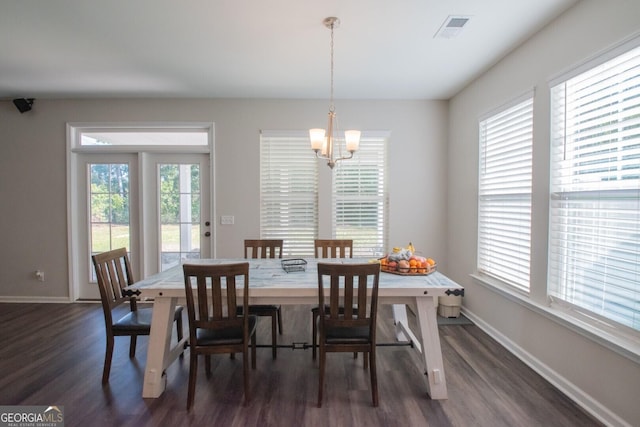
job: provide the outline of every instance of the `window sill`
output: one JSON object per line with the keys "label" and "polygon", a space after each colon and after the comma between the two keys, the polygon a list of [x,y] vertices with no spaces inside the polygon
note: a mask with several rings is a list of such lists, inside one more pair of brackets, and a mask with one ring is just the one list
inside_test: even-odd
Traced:
{"label": "window sill", "polygon": [[513,289],[509,289],[498,281],[478,274],[469,275],[479,284],[503,297],[528,309],[552,321],[625,357],[640,365],[640,341],[637,337],[622,333],[616,333],[596,320],[583,317],[572,311],[553,306],[546,306],[531,300],[526,293]]}

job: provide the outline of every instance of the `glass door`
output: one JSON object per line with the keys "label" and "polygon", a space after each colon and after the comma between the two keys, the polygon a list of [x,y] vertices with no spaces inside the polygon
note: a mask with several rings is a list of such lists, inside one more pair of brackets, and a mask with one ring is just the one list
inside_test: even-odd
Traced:
{"label": "glass door", "polygon": [[79,239],[78,264],[74,263],[80,282],[76,292],[76,299],[100,299],[90,255],[122,247],[127,248],[131,260],[134,277],[141,278],[161,271],[191,259],[210,258],[212,253],[212,241],[209,154],[160,154],[138,153],[134,154],[83,154],[78,168],[77,192],[86,196],[80,202],[77,228],[86,230],[86,239]]}
{"label": "glass door", "polygon": [[78,163],[75,193],[84,197],[78,197],[77,220],[72,226],[79,230],[86,230],[85,239],[78,239],[79,244],[72,268],[80,279],[80,284],[77,288],[77,299],[99,299],[99,292],[96,283],[96,278],[91,259],[91,255],[122,247],[126,248],[134,265],[139,265],[139,240],[138,203],[138,165],[136,155],[128,154],[102,154],[97,156],[89,155],[81,155]]}
{"label": "glass door", "polygon": [[[153,259],[148,259],[145,264],[148,268],[145,274],[151,274],[156,271],[162,271],[191,259],[206,258],[211,257],[211,236],[212,230],[210,218],[210,180],[208,155],[198,154],[150,154],[145,156],[146,169],[145,180],[150,183],[155,182],[153,192],[145,195],[145,205],[149,207],[147,217],[154,220],[147,223],[155,228],[155,233],[145,225],[145,230],[150,238],[146,240],[146,246],[158,248]],[[157,238],[157,243],[151,240]]]}

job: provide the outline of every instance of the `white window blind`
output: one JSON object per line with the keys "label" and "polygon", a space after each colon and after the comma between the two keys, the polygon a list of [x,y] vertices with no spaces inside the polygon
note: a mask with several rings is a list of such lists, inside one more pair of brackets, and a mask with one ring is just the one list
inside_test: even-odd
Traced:
{"label": "white window blind", "polygon": [[533,99],[532,95],[527,95],[526,99],[495,114],[481,121],[479,126],[480,144],[479,168],[478,261],[478,271],[524,291],[529,291],[530,267],[532,167]]}
{"label": "white window blind", "polygon": [[549,293],[553,298],[640,331],[640,47],[630,51],[552,87],[552,137],[549,266]]}
{"label": "white window blind", "polygon": [[303,132],[263,131],[261,135],[260,214],[260,229],[261,239],[284,239],[283,255],[313,256],[313,242],[318,233],[318,162],[310,149],[308,134]]}
{"label": "white window blind", "polygon": [[375,135],[371,133],[364,132],[361,139],[359,148],[352,159],[338,162],[333,174],[332,196],[333,214],[333,232],[336,239],[354,239],[353,255],[368,257],[381,256],[385,253],[387,246],[387,236],[388,200],[386,170],[386,150],[388,138],[388,134]]}

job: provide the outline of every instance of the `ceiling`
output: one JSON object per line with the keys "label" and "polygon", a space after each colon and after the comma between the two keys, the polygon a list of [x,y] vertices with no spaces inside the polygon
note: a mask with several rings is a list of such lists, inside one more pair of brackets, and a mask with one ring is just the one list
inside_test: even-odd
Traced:
{"label": "ceiling", "polygon": [[[229,98],[328,98],[330,32],[322,23],[325,17],[337,16],[342,23],[335,31],[335,97],[345,99],[448,99],[505,55],[572,5],[578,0],[362,0],[95,0],[1,0],[0,5],[0,98],[170,97]],[[448,16],[466,16],[471,18],[456,38],[434,37]]]}

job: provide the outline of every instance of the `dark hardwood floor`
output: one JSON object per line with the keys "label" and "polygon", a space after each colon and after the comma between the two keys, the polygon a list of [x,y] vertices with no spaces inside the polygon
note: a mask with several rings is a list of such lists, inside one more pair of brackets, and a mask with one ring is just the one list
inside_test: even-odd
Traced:
{"label": "dark hardwood floor", "polygon": [[[117,337],[109,386],[102,387],[101,379],[105,345],[102,313],[99,304],[4,304],[0,305],[0,405],[60,405],[64,408],[66,426],[333,426],[596,426],[600,424],[474,325],[439,326],[450,399],[435,402],[427,396],[425,382],[416,351],[410,347],[380,346],[377,351],[380,407],[372,407],[368,376],[362,365],[362,357],[355,360],[351,354],[329,354],[323,408],[316,408],[318,369],[311,359],[311,351],[280,348],[275,362],[267,345],[259,349],[257,370],[251,372],[252,401],[243,407],[242,358],[213,357],[211,378],[207,378],[201,360],[194,406],[187,413],[188,356],[169,366],[167,391],[158,399],[143,399],[141,395],[148,338],[139,338],[136,359],[128,359],[128,338]],[[283,306],[284,332],[279,343],[310,342],[311,318],[310,307]],[[390,308],[382,306],[379,316],[378,343],[393,343],[393,323]],[[259,344],[270,343],[269,319],[260,319]]]}

